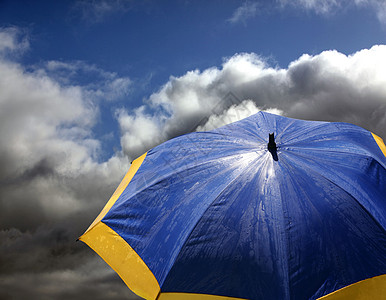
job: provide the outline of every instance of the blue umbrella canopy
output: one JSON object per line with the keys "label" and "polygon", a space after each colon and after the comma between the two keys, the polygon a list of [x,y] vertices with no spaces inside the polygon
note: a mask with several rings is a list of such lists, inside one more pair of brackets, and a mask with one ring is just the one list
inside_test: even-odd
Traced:
{"label": "blue umbrella canopy", "polygon": [[305,121],[260,112],[255,115],[212,131],[187,134],[168,141],[152,149],[134,161],[128,173],[100,214],[80,239],[97,252],[121,277],[131,290],[147,299],[316,299],[324,296],[328,299],[351,299],[353,295],[374,298],[386,294],[386,148],[381,138],[362,128],[351,124]]}

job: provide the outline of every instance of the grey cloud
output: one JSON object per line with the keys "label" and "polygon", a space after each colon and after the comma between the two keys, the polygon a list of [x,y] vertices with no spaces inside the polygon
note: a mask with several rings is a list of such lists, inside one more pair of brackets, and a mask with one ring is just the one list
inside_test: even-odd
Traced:
{"label": "grey cloud", "polygon": [[[157,92],[151,95],[142,106],[134,110],[118,109],[116,116],[121,129],[121,144],[126,156],[118,152],[106,162],[99,162],[101,144],[93,135],[93,126],[98,120],[98,103],[109,94],[109,88],[97,90],[92,86],[75,85],[63,79],[68,74],[76,77],[79,72],[94,72],[103,78],[109,79],[112,91],[127,86],[119,76],[82,63],[52,62],[28,71],[20,64],[3,56],[0,60],[0,209],[0,299],[65,299],[78,297],[84,299],[117,299],[127,297],[135,298],[111,270],[82,243],[75,243],[75,239],[85,230],[101,209],[128,168],[130,161],[155,145],[176,135],[195,130],[207,130],[239,119],[260,110],[266,110],[297,118],[352,122],[365,127],[386,138],[386,46],[375,46],[347,56],[336,51],[327,51],[314,56],[304,55],[285,68],[272,67],[261,57],[255,54],[238,54],[224,60],[222,67],[191,71],[180,77],[173,77]],[[17,40],[12,40],[12,33],[2,30],[3,45],[16,45],[6,49],[18,49]]]}
{"label": "grey cloud", "polygon": [[[0,270],[0,299],[66,299],[70,298],[95,299],[118,299],[131,294],[103,262],[94,263],[100,260],[81,242],[75,242],[99,212],[113,192],[129,166],[129,160],[118,152],[106,161],[100,162],[101,142],[93,137],[93,127],[98,119],[98,103],[103,99],[119,97],[108,93],[116,93],[125,89],[127,79],[83,63],[65,63],[51,62],[40,67],[26,68],[17,62],[12,54],[23,48],[25,37],[19,35],[17,29],[1,29],[0,44],[6,55],[0,55]],[[79,72],[95,72],[112,86],[97,89],[89,85],[74,85],[71,80],[62,81],[66,74],[76,77]]]}
{"label": "grey cloud", "polygon": [[62,62],[64,61],[50,61],[39,67],[38,72],[42,73],[50,78],[54,79],[64,86],[69,85],[73,82],[84,82],[84,78],[92,78],[92,82],[86,82],[82,85],[84,92],[84,96],[96,100],[106,100],[110,101],[121,100],[127,97],[131,93],[133,82],[129,77],[120,77],[117,73],[106,71],[94,65],[86,63],[82,61]]}
{"label": "grey cloud", "polygon": [[[148,106],[144,106],[133,113],[121,110],[118,118],[122,133],[121,143],[124,151],[129,155],[138,156],[155,145],[179,134],[194,130],[198,126],[202,126],[213,115],[222,116],[233,105],[239,105],[245,100],[253,101],[255,107],[260,110],[275,109],[287,116],[304,119],[350,122],[366,128],[381,136],[386,137],[386,87],[385,76],[386,46],[380,45],[347,56],[336,51],[326,51],[314,56],[304,55],[284,69],[270,67],[264,59],[255,54],[238,54],[224,61],[222,68],[210,68],[201,72],[197,70],[189,72],[180,77],[174,77],[147,100]],[[230,92],[234,96],[232,101],[223,101]],[[147,111],[149,106],[156,112],[152,114]]]}
{"label": "grey cloud", "polygon": [[[128,290],[114,271],[106,267],[105,263],[96,254],[92,255],[86,255],[85,251],[63,253],[57,254],[54,249],[52,253],[48,253],[48,257],[40,257],[40,263],[44,265],[53,264],[51,270],[24,270],[21,272],[9,272],[5,275],[0,273],[0,299],[22,299],[27,297],[29,299],[96,299],[141,299]],[[67,262],[67,264],[62,262],[58,267],[56,263],[61,261]],[[69,263],[70,260],[74,262]]]}

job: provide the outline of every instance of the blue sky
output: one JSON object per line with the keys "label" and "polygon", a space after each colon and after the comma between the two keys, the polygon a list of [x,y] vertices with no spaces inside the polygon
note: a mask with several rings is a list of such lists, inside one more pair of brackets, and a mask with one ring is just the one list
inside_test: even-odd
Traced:
{"label": "blue sky", "polygon": [[[308,9],[301,5],[280,7],[279,2],[271,1],[244,2],[232,1],[107,1],[106,7],[98,12],[98,1],[33,1],[1,1],[0,17],[2,26],[17,26],[27,31],[31,41],[31,49],[22,61],[28,65],[50,60],[69,61],[80,60],[97,66],[107,71],[118,72],[120,75],[143,81],[152,76],[153,89],[166,81],[170,75],[180,76],[189,70],[197,68],[201,69],[220,65],[222,58],[242,52],[253,52],[266,57],[271,57],[274,63],[284,67],[304,53],[316,54],[326,50],[334,49],[347,54],[385,42],[384,24],[378,20],[373,6],[345,4],[338,8],[331,4],[331,11],[321,13],[317,5]],[[231,22],[232,17],[243,4],[253,12]]]}
{"label": "blue sky", "polygon": [[91,72],[77,71],[68,83],[76,85],[99,84],[103,77],[98,72],[113,72],[117,77],[129,79],[131,84],[123,95],[113,103],[99,102],[101,117],[93,132],[100,137],[107,134],[115,135],[112,148],[104,144],[105,160],[119,146],[118,125],[114,120],[115,110],[121,106],[131,109],[136,107],[168,81],[170,76],[181,76],[190,70],[221,66],[224,59],[238,53],[255,53],[267,59],[270,65],[285,68],[304,53],[314,55],[326,50],[334,49],[347,55],[374,45],[385,43],[385,21],[377,17],[377,1],[358,2],[344,1],[338,6],[335,1],[291,1],[251,1],[115,1],[1,1],[0,6],[1,27],[17,27],[29,40],[30,48],[17,59],[28,69],[53,61],[71,64],[77,62],[96,67],[98,71]]}
{"label": "blue sky", "polygon": [[[120,299],[127,296],[135,299],[110,269],[85,246],[73,242],[95,218],[129,167],[130,161],[161,142],[190,131],[211,129],[263,110],[302,119],[350,122],[365,127],[386,139],[386,2],[379,0],[170,1],[99,0],[36,1],[1,0],[0,7],[0,162],[0,260],[8,262],[0,271],[0,298],[59,299]],[[107,287],[115,292],[108,295],[100,293]]]}

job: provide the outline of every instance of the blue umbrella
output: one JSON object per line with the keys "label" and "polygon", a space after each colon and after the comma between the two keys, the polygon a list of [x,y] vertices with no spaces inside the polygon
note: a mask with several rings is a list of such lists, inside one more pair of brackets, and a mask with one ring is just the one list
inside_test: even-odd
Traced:
{"label": "blue umbrella", "polygon": [[100,214],[80,239],[97,252],[120,276],[130,289],[146,299],[315,299],[325,296],[329,299],[351,299],[363,295],[367,300],[386,296],[386,148],[381,138],[362,128],[351,124],[305,121],[260,112],[255,115],[212,131],[187,134],[168,141],[152,149],[134,161],[128,173]]}

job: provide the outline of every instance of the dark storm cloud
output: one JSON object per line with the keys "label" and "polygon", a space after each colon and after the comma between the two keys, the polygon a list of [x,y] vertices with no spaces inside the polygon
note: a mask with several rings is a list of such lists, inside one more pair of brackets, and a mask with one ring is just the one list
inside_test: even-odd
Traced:
{"label": "dark storm cloud", "polygon": [[[23,268],[21,264],[19,270],[7,270],[7,273],[0,272],[0,299],[72,299],[138,299],[125,286],[113,270],[109,269],[101,259],[80,244],[76,247],[69,247],[70,241],[61,241],[64,237],[59,237],[59,242],[57,234],[50,234],[48,238],[54,238],[54,242],[44,239],[40,241],[41,237],[32,237],[27,239],[36,239],[34,243],[43,242],[40,246],[37,245],[32,251],[30,260],[26,259],[26,263],[30,262],[31,266]],[[24,240],[16,242],[20,245],[12,245],[19,257],[26,252],[17,250],[29,241]],[[44,252],[44,248],[49,249],[50,245],[52,250]],[[12,257],[8,259],[16,259],[16,257]],[[39,267],[39,264],[45,267]]]}

